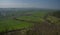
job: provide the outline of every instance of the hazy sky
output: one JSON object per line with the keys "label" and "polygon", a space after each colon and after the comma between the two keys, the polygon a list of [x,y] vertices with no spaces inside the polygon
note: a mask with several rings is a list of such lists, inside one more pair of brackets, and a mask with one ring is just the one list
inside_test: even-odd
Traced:
{"label": "hazy sky", "polygon": [[0,0],[0,8],[43,8],[56,9],[60,9],[60,0]]}

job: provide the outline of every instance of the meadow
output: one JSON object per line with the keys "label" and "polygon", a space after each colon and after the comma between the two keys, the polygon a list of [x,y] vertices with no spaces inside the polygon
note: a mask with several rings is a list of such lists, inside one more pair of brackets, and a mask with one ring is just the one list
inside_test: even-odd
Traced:
{"label": "meadow", "polygon": [[[23,10],[21,11],[20,9],[19,11],[16,12],[10,12],[10,13],[8,13],[8,14],[6,13],[7,15],[4,16],[0,16],[0,32],[6,32],[6,31],[9,32],[9,31],[13,31],[13,30],[19,30],[19,29],[23,29],[24,28],[24,29],[29,29],[30,30],[30,27],[32,30],[31,32],[30,31],[28,32],[29,33],[29,35],[31,35],[32,32],[34,35],[38,35],[40,33],[41,34],[41,32],[44,34],[46,32],[47,33],[46,30],[48,30],[49,31],[50,30],[49,27],[51,27],[52,30],[51,31],[53,30],[53,31],[56,31],[56,30],[54,30],[55,28],[52,29],[53,26],[55,27],[55,26],[58,26],[59,27],[60,24],[60,18],[56,17],[55,15],[53,15],[55,11],[55,10]],[[33,32],[35,28],[35,32],[33,33]],[[37,34],[37,32],[39,30],[38,34]],[[53,26],[51,26],[53,24]],[[46,27],[44,28],[44,27]],[[27,32],[27,30],[26,31]],[[43,30],[45,30],[43,31]],[[51,34],[51,32],[50,33]],[[55,13],[56,14],[56,13]],[[2,17],[3,17],[3,18]],[[36,29],[37,28],[37,29]],[[44,31],[45,31],[45,32]],[[44,32],[44,33],[43,33]],[[35,34],[34,33],[35,33]]]}
{"label": "meadow", "polygon": [[[5,19],[3,18],[3,20],[0,20],[0,32],[7,30],[7,31],[10,31],[11,30],[21,29],[21,28],[28,28],[32,26],[32,23],[29,22],[19,21],[18,20],[14,20],[12,15],[12,18],[10,16],[12,13],[8,17],[8,18],[5,17]],[[36,21],[36,22],[41,22],[45,20],[43,18],[46,13],[46,12],[43,12],[43,11],[41,12],[40,11],[36,11],[36,12],[27,12],[25,13],[23,12],[22,16],[18,16],[18,17],[16,17],[17,19],[22,19],[22,20]],[[19,14],[19,12],[17,12],[17,14]],[[16,15],[16,12],[15,15]],[[14,14],[14,13],[13,14]]]}

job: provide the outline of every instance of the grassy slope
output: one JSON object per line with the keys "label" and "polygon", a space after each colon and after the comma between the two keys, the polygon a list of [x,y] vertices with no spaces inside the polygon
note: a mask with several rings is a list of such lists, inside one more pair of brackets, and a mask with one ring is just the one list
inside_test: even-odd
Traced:
{"label": "grassy slope", "polygon": [[33,12],[31,16],[22,16],[17,19],[20,19],[26,20],[35,21],[40,22],[44,21],[43,17],[45,16],[47,12],[34,12],[34,14]]}
{"label": "grassy slope", "polygon": [[24,28],[27,28],[33,25],[31,23],[18,21],[11,19],[7,19],[9,20],[0,21],[0,32],[3,31],[7,30],[5,29],[12,30]]}
{"label": "grassy slope", "polygon": [[[7,30],[5,29],[11,30],[20,29],[26,27],[26,28],[32,26],[32,24],[27,22],[17,21],[12,19],[8,19],[6,20],[0,21],[0,32],[3,31]],[[21,19],[33,21],[42,22],[44,21],[43,17],[45,16],[46,12],[42,11],[43,12],[37,11],[39,12],[30,12],[33,14],[30,16],[22,16],[17,19]]]}

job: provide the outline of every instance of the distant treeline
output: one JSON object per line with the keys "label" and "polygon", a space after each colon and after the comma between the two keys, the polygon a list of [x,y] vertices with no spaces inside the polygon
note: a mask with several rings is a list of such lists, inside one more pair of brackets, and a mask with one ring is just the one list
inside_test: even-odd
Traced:
{"label": "distant treeline", "polygon": [[58,11],[57,11],[50,13],[50,15],[55,17],[60,18],[60,10]]}

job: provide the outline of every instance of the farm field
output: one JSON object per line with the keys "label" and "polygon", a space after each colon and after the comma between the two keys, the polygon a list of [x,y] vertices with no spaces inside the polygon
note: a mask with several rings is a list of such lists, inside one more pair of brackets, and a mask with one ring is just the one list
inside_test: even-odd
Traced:
{"label": "farm field", "polygon": [[[29,22],[27,22],[15,20],[12,18],[8,17],[8,19],[6,19],[0,20],[0,32],[5,31],[7,29],[9,30],[7,31],[14,30],[23,28],[27,28],[32,27],[33,24]],[[41,12],[37,11],[39,12],[28,12],[24,13],[27,14],[22,16],[17,17],[17,19],[26,20],[30,21],[43,22],[45,20],[43,18],[46,13],[47,12]],[[28,16],[26,15],[29,15],[29,13],[32,15]]]}
{"label": "farm field", "polygon": [[[0,33],[7,32],[8,34],[9,32],[14,32],[15,31],[16,34],[16,31],[20,31],[22,33],[24,31],[24,34],[27,34],[26,32],[28,32],[29,35],[32,33],[33,34],[35,33],[35,34],[37,34],[38,29],[40,31],[38,32],[39,35],[39,32],[42,32],[43,33],[43,29],[45,31],[44,33],[46,32],[47,35],[47,32],[46,32],[47,29],[49,31],[50,29],[52,29],[51,31],[55,31],[54,34],[56,31],[59,31],[59,25],[60,25],[60,18],[58,18],[59,16],[55,16],[54,14],[56,14],[57,15],[57,13],[54,13],[55,12],[55,10],[33,10],[32,12],[31,10],[26,10],[25,12],[24,10],[20,10],[16,12],[14,11],[14,12],[7,13],[7,12],[5,13],[6,15],[3,14],[0,14]],[[59,13],[59,11],[57,11]],[[55,28],[53,28],[54,26]],[[58,28],[56,28],[57,26]],[[56,30],[56,29],[58,29],[58,30]],[[36,31],[36,32],[33,31]],[[52,29],[53,28],[53,29]],[[22,30],[21,29],[22,29]],[[55,30],[54,29],[55,29]],[[21,31],[20,31],[21,30]],[[24,30],[25,30],[25,31]],[[29,31],[29,32],[28,31]],[[34,32],[34,33],[33,33]],[[49,32],[48,33],[49,33]],[[50,32],[51,33],[51,32]],[[11,34],[11,33],[10,33]],[[9,35],[9,34],[8,35]]]}
{"label": "farm field", "polygon": [[14,30],[23,28],[27,28],[32,26],[32,24],[27,22],[18,21],[11,19],[7,19],[9,20],[0,21],[0,32],[8,30],[9,31],[10,30]]}

